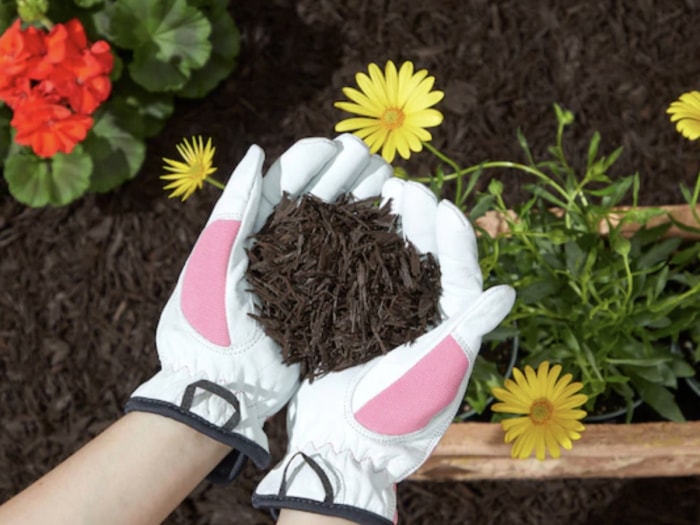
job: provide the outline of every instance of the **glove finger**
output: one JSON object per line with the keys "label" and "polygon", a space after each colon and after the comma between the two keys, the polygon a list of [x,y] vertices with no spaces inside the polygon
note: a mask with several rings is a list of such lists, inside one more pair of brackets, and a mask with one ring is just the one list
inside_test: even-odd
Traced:
{"label": "glove finger", "polygon": [[405,181],[396,177],[390,177],[383,185],[381,191],[382,206],[391,200],[391,212],[396,215],[398,215],[400,211],[403,198],[403,193],[406,183]]}
{"label": "glove finger", "polygon": [[245,258],[243,243],[237,243],[236,239],[245,239],[248,235],[255,218],[260,196],[262,176],[261,170],[264,157],[262,149],[257,146],[251,146],[243,159],[236,167],[214,209],[206,226],[200,235],[185,265],[180,282],[181,289],[180,304],[183,314],[193,328],[208,341],[219,346],[230,346],[231,340],[226,313],[226,291],[227,279],[230,269]]}
{"label": "glove finger", "polygon": [[372,155],[365,169],[355,181],[351,192],[354,199],[359,200],[374,197],[380,195],[383,185],[392,175],[393,169],[380,156]]}
{"label": "glove finger", "polygon": [[295,197],[304,191],[309,184],[337,153],[339,149],[338,144],[329,139],[312,137],[299,140],[281,155],[271,166],[263,178],[262,197],[253,231],[258,231],[281,199],[284,191]]}
{"label": "glove finger", "polygon": [[462,311],[477,299],[482,292],[483,284],[482,272],[479,265],[477,243],[473,228],[465,216],[455,205],[448,201],[443,201],[438,205],[436,222],[437,257],[440,265],[442,292],[440,305],[446,315],[450,317]]}
{"label": "glove finger", "polygon": [[369,371],[362,376],[353,393],[352,406],[355,417],[359,423],[369,430],[386,435],[404,435],[421,430],[428,426],[436,415],[444,411],[444,417],[448,423],[454,414],[444,409],[451,407],[461,399],[479,349],[481,335],[493,329],[507,313],[512,305],[514,293],[509,287],[496,287],[483,294],[464,315],[451,320],[410,344],[403,345],[369,363]]}
{"label": "glove finger", "polygon": [[456,338],[469,354],[475,358],[479,350],[481,338],[495,329],[509,313],[514,303],[516,295],[512,287],[505,285],[499,285],[487,289],[460,314],[456,314],[457,323],[451,331],[452,335]]}
{"label": "glove finger", "polygon": [[242,220],[253,191],[260,182],[262,166],[264,159],[264,152],[258,145],[252,145],[232,173],[221,195],[210,214],[209,223],[222,217],[237,220]]}
{"label": "glove finger", "polygon": [[401,229],[405,238],[414,244],[420,253],[437,253],[436,232],[436,226],[437,200],[433,193],[422,184],[410,181],[405,184],[401,206],[399,213],[401,220]]}
{"label": "glove finger", "polygon": [[369,149],[363,141],[351,134],[342,134],[332,141],[340,148],[336,157],[323,168],[305,190],[305,192],[311,193],[325,202],[334,202],[338,196],[352,188],[356,179],[361,175],[369,163]]}

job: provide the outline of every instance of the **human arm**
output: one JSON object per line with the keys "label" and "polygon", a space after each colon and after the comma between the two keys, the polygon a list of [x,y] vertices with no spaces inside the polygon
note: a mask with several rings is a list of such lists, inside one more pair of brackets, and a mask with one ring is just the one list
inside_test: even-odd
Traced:
{"label": "human arm", "polygon": [[230,451],[229,447],[169,418],[141,412],[133,412],[124,416],[58,466],[0,507],[0,523],[16,525],[50,524],[55,525],[97,524],[104,525],[147,525],[161,523],[176,507]]}

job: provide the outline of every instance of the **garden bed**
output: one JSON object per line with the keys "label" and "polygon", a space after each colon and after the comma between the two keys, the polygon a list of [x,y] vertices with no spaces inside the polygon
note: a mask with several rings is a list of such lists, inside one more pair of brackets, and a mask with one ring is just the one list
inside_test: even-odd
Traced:
{"label": "garden bed", "polygon": [[[695,420],[682,423],[655,421],[626,423],[588,423],[580,441],[575,441],[572,451],[563,451],[561,458],[539,461],[533,457],[525,460],[511,458],[511,445],[504,442],[504,433],[499,423],[471,422],[453,423],[427,462],[412,476],[412,480],[429,481],[445,481],[491,479],[528,479],[675,476],[700,475],[700,421]],[[696,241],[700,236],[695,232],[686,231],[690,227],[698,227],[694,212],[689,205],[663,206],[676,223],[667,231],[667,236],[679,236],[689,241]],[[506,221],[492,212],[477,222],[492,235],[508,231]],[[686,418],[697,419],[697,398],[684,399],[684,405],[688,407]],[[651,219],[649,226],[656,226],[668,220],[664,215]],[[624,229],[630,236],[640,225],[629,224]],[[606,226],[601,224],[601,233],[606,234]],[[648,415],[642,414],[642,420]]]}

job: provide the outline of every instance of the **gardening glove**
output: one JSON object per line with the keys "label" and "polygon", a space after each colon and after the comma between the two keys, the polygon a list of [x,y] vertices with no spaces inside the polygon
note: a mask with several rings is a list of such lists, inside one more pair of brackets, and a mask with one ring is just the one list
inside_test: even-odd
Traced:
{"label": "gardening glove", "polygon": [[500,285],[483,292],[474,231],[462,212],[448,201],[437,202],[433,195],[421,184],[391,179],[385,183],[382,191],[383,199],[392,199],[392,211],[399,216],[403,234],[422,252],[432,252],[440,263],[442,291],[440,306],[444,321],[414,342],[403,345],[364,364],[302,383],[288,409],[289,446],[285,457],[258,485],[253,496],[254,507],[271,509],[275,515],[282,507],[339,517],[367,525],[390,525],[396,521],[396,499],[395,484],[410,475],[427,459],[450,424],[463,398],[483,335],[494,329],[511,309],[515,296],[512,288]]}
{"label": "gardening glove", "polygon": [[248,261],[245,249],[251,242],[250,235],[262,226],[285,192],[294,197],[308,192],[328,202],[349,191],[361,197],[379,195],[383,183],[391,174],[391,169],[380,157],[370,154],[363,142],[351,135],[342,135],[334,140],[311,138],[298,141],[274,163],[264,178],[261,171],[265,155],[260,147],[252,145],[233,173],[186,262],[173,292],[163,310],[157,327],[156,342],[161,368],[155,376],[137,388],[126,404],[126,411],[146,411],[175,419],[235,449],[209,477],[216,482],[232,479],[242,467],[243,455],[249,457],[262,469],[269,464],[268,440],[263,430],[264,422],[285,405],[298,387],[299,367],[283,365],[279,346],[264,333],[262,326],[248,315],[255,312],[255,299],[245,278]]}

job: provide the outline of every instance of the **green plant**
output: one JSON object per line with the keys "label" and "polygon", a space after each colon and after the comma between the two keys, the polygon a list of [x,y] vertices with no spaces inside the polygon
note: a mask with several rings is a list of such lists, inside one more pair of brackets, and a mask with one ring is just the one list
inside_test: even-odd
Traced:
{"label": "green plant", "polygon": [[[172,114],[176,97],[202,98],[233,70],[239,49],[239,34],[227,8],[228,0],[71,0],[50,2],[46,0],[18,0],[0,5],[0,101],[0,150],[0,164],[10,191],[16,199],[31,206],[65,205],[88,192],[108,192],[137,175],[145,158],[147,139],[158,134]],[[92,97],[90,103],[84,103],[86,96]]]}
{"label": "green plant", "polygon": [[[444,116],[432,106],[443,98],[443,93],[433,89],[434,80],[425,69],[417,72],[410,61],[397,67],[390,61],[383,72],[375,64],[356,76],[357,88],[342,89],[348,100],[334,105],[357,116],[337,123],[336,131],[353,131],[390,163],[397,153],[406,160],[413,153],[427,148],[441,163],[428,177],[417,177],[398,167],[394,175],[426,183],[438,197],[449,196],[480,229],[479,245],[485,284],[511,284],[519,293],[514,307],[497,337],[518,335],[518,363],[536,366],[545,361],[558,365],[583,383],[589,411],[621,399],[631,419],[634,399],[640,397],[668,420],[684,419],[672,395],[678,378],[693,375],[692,366],[670,347],[697,321],[700,278],[691,271],[700,256],[700,243],[684,245],[679,237],[665,237],[674,217],[653,226],[649,221],[668,214],[664,209],[638,207],[639,174],[614,179],[607,174],[621,153],[621,147],[606,156],[599,152],[601,137],[597,131],[593,134],[581,169],[575,169],[563,149],[564,129],[575,121],[572,113],[554,104],[557,119],[556,140],[544,160],[536,160],[522,132],[517,137],[526,161],[486,161],[464,168],[429,143],[433,136],[424,128],[440,125]],[[467,403],[479,411],[486,406],[497,373],[493,363],[486,363],[480,354],[466,396]],[[529,195],[524,202],[507,204],[504,197],[504,182],[497,177],[489,181],[486,191],[475,191],[485,171],[513,170],[533,181],[523,186]],[[693,95],[668,109],[692,137],[697,136],[697,110],[687,110]],[[681,188],[693,211],[700,192],[700,175],[694,192]],[[494,219],[499,227],[486,227]],[[632,206],[620,207],[628,199]]]}
{"label": "green plant", "polygon": [[[581,174],[573,168],[563,148],[564,129],[573,122],[573,114],[555,105],[557,119],[556,140],[545,160],[535,160],[523,133],[517,135],[526,159],[524,164],[500,161],[486,162],[462,169],[431,146],[427,146],[455,171],[446,175],[440,168],[435,176],[422,179],[440,196],[450,181],[456,181],[456,199],[475,224],[482,224],[479,244],[483,272],[488,282],[513,285],[517,291],[517,301],[505,324],[517,332],[520,346],[518,363],[535,366],[544,361],[561,364],[565,373],[571,373],[583,383],[589,411],[617,396],[628,406],[628,420],[632,413],[632,404],[637,395],[666,419],[680,421],[684,419],[673,397],[678,378],[693,375],[693,368],[678,354],[672,353],[670,344],[697,322],[700,278],[691,271],[700,258],[700,243],[683,244],[680,237],[665,237],[672,221],[647,226],[649,219],[667,214],[663,209],[638,207],[639,174],[613,179],[607,174],[621,152],[618,148],[608,155],[600,154],[600,134],[593,134]],[[473,190],[484,171],[505,168],[519,170],[535,180],[524,187],[529,196],[523,203],[506,203],[503,180],[493,177],[483,193]],[[491,236],[484,227],[487,213],[504,221],[506,229]],[[693,194],[684,189],[688,202],[694,206],[700,191],[700,178]],[[631,206],[620,207],[626,199],[631,199]]]}

